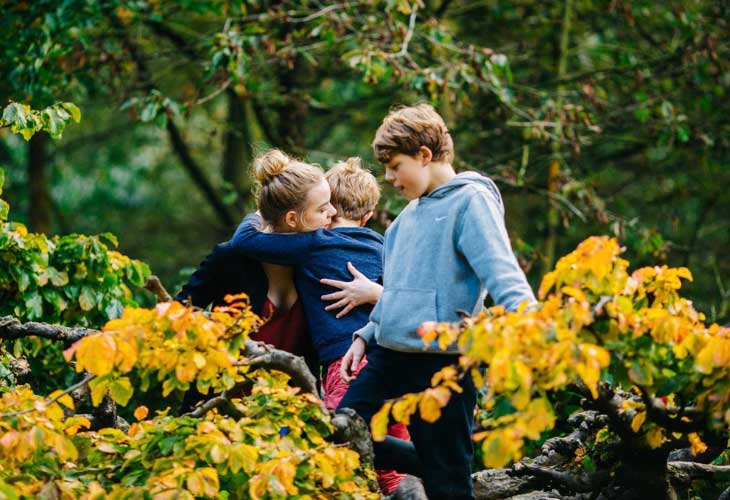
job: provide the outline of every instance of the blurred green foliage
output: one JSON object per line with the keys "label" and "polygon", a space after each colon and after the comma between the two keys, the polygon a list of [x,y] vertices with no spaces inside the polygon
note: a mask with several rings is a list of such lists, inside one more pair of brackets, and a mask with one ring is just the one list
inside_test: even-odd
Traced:
{"label": "blurred green foliage", "polygon": [[[722,257],[730,250],[729,196],[725,193],[730,155],[727,94],[730,89],[729,47],[721,42],[729,30],[727,2],[561,1],[366,1],[324,5],[319,2],[120,1],[42,0],[8,6],[2,24],[3,70],[0,97],[41,108],[62,100],[76,103],[84,112],[84,122],[70,129],[44,152],[53,232],[112,232],[121,236],[122,251],[148,262],[172,292],[215,242],[228,238],[245,211],[253,207],[252,182],[248,169],[255,152],[274,145],[326,166],[349,155],[361,155],[379,175],[383,169],[373,162],[369,144],[380,121],[392,106],[430,100],[448,120],[456,146],[458,169],[478,169],[492,177],[503,191],[513,244],[534,285],[550,264],[550,256],[563,254],[589,234],[617,235],[635,264],[658,263],[691,267],[695,278],[687,293],[711,320],[730,321],[730,262]],[[36,179],[28,167],[34,150],[17,136],[0,132],[0,162],[7,167],[9,194],[16,220],[32,222]],[[404,200],[386,186],[375,226],[381,230],[402,208]]]}

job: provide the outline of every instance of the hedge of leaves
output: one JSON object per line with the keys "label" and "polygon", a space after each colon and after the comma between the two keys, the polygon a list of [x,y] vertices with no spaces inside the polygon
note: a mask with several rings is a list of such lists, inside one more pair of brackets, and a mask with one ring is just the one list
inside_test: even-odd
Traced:
{"label": "hedge of leaves", "polygon": [[[589,399],[599,397],[599,382],[641,397],[626,402],[620,412],[627,415],[638,449],[676,449],[688,446],[696,453],[707,449],[701,436],[727,432],[730,424],[730,328],[704,324],[704,315],[694,309],[691,302],[678,294],[683,280],[693,279],[687,268],[645,267],[628,273],[629,263],[620,257],[621,249],[617,241],[607,237],[591,237],[582,242],[577,249],[559,260],[555,269],[544,277],[539,291],[540,303],[537,307],[524,307],[513,313],[496,306],[460,325],[436,324],[421,331],[426,344],[436,340],[444,347],[456,341],[463,355],[458,367],[448,367],[433,376],[433,388],[386,403],[372,421],[373,434],[378,439],[384,436],[389,415],[406,422],[416,411],[429,422],[438,418],[452,391],[459,391],[458,378],[469,371],[478,389],[483,390],[481,430],[473,437],[481,443],[484,462],[489,467],[501,467],[521,458],[526,445],[554,428],[556,420],[554,406],[563,389],[585,387]],[[608,427],[601,435],[603,439],[615,429]]]}
{"label": "hedge of leaves", "polygon": [[[113,249],[118,243],[111,233],[95,236],[73,234],[53,237],[29,232],[23,224],[7,221],[8,205],[0,199],[0,311],[0,316],[13,316],[21,320],[32,320],[71,326],[99,327],[112,318],[119,317],[125,307],[139,305],[151,299],[142,290],[150,271],[146,264],[128,257]],[[16,356],[27,355],[36,373],[44,373],[36,379],[40,385],[59,377],[69,383],[69,372],[60,361],[60,344],[49,341],[31,338],[17,340],[12,347],[6,346]],[[4,173],[0,168],[0,195],[3,187]]]}
{"label": "hedge of leaves", "polygon": [[165,388],[159,399],[170,393],[187,389],[195,381],[199,389],[230,390],[242,383],[251,387],[250,392],[231,399],[233,410],[225,414],[213,408],[199,418],[192,415],[174,416],[164,410],[151,417],[146,407],[137,407],[133,413],[137,420],[126,433],[113,427],[90,432],[87,418],[75,414],[72,398],[58,390],[45,399],[35,394],[26,386],[18,386],[0,396],[0,493],[9,498],[47,496],[55,498],[183,498],[311,498],[374,499],[380,496],[371,491],[375,473],[361,467],[358,453],[326,441],[332,430],[329,415],[317,398],[288,385],[286,374],[249,369],[242,349],[249,334],[260,322],[243,300],[209,316],[175,302],[160,304],[154,309],[127,308],[122,318],[107,323],[102,332],[83,338],[66,351],[65,356],[93,376],[91,392],[95,404],[106,391],[120,405],[126,405],[134,392],[157,386],[144,382],[155,379]]}

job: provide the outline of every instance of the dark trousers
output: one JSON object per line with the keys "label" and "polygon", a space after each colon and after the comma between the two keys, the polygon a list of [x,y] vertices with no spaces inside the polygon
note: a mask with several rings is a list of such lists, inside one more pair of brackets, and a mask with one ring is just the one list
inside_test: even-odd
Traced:
{"label": "dark trousers", "polygon": [[[415,413],[408,428],[413,444],[389,436],[385,441],[374,443],[377,468],[393,469],[420,476],[423,480],[427,495],[431,500],[464,499],[474,500],[471,481],[471,464],[473,453],[472,428],[476,394],[471,378],[467,376],[462,382],[463,393],[453,393],[447,406],[443,408],[441,417],[434,423],[425,422]],[[395,398],[410,392],[419,392],[431,386],[430,382],[433,374],[442,368],[457,362],[457,356],[425,353],[404,353],[376,346],[368,352],[368,363],[349,388],[339,406],[352,408],[369,423],[371,418],[380,408],[385,400]]]}

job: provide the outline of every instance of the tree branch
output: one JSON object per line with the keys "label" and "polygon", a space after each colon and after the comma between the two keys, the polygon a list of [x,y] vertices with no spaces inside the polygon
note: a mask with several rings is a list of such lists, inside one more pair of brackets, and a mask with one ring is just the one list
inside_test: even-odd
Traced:
{"label": "tree branch", "polygon": [[[670,411],[661,401],[651,397],[643,387],[638,386],[647,412],[647,416],[652,420],[668,430],[675,432],[693,432],[701,430],[705,428],[704,424],[701,420],[703,415],[695,408],[680,408],[676,411]],[[684,421],[682,417],[687,417],[691,421]]]}
{"label": "tree branch", "polygon": [[[236,222],[205,175],[203,169],[193,158],[190,151],[173,119],[169,118],[166,126],[170,142],[174,152],[204,196],[225,225],[230,227]],[[123,44],[129,52],[131,57],[139,72],[140,80],[148,93],[154,89],[150,73],[144,60],[141,50],[129,37],[124,28],[118,20],[116,14],[112,14],[113,23]]]}
{"label": "tree branch", "polygon": [[261,342],[246,340],[244,355],[248,358],[241,361],[239,365],[255,368],[263,368],[276,370],[285,373],[290,376],[294,385],[301,388],[305,392],[313,394],[320,397],[317,385],[316,379],[309,369],[303,357],[297,356],[288,352],[276,349],[272,346]]}
{"label": "tree branch", "polygon": [[668,462],[667,467],[668,473],[673,480],[685,481],[688,482],[687,480],[702,479],[725,480],[730,479],[730,466],[723,466],[699,463],[695,462]]}
{"label": "tree branch", "polygon": [[167,302],[173,300],[171,296],[159,279],[156,275],[150,275],[147,280],[145,284],[144,288],[153,293],[159,302]]}
{"label": "tree branch", "polygon": [[18,319],[11,316],[0,317],[0,339],[9,340],[15,340],[21,338],[34,336],[62,342],[69,345],[84,337],[96,332],[96,330],[89,329],[81,327],[67,327],[34,322],[21,323]]}
{"label": "tree branch", "polygon": [[610,475],[608,471],[601,471],[589,474],[585,473],[577,474],[572,474],[560,471],[547,467],[519,462],[513,466],[513,473],[517,475],[529,475],[541,478],[545,481],[545,486],[554,487],[559,490],[565,492],[569,492],[586,493],[595,491],[607,484],[610,479]]}
{"label": "tree branch", "polygon": [[0,414],[0,418],[11,418],[37,411],[40,409],[44,409],[58,401],[62,397],[70,393],[87,384],[97,376],[89,374],[82,380],[66,389],[52,398],[45,401],[42,408],[33,407],[15,412]]}

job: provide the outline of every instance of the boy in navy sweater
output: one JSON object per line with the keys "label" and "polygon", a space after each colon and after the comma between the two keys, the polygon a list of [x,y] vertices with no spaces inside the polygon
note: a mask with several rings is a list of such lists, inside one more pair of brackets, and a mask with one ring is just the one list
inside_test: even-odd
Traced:
{"label": "boy in navy sweater", "polygon": [[[325,277],[343,281],[351,279],[346,264],[351,263],[368,279],[375,281],[382,276],[383,236],[363,226],[371,217],[379,199],[380,191],[376,179],[367,171],[361,168],[359,159],[352,158],[335,166],[327,172],[326,177],[332,191],[331,204],[338,210],[330,229],[320,229],[308,232],[282,234],[261,232],[262,218],[255,214],[248,215],[238,228],[230,242],[233,248],[261,261],[295,267],[295,283],[304,308],[310,335],[322,367],[322,387],[326,407],[335,409],[349,386],[340,378],[340,365],[343,356],[351,344],[352,333],[366,325],[373,307],[369,304],[362,304],[338,315],[324,308],[326,304],[321,297],[337,290],[319,281]],[[403,476],[392,471],[378,471],[381,488],[386,494],[395,489]],[[389,428],[389,435],[408,440],[408,434],[403,424]],[[355,377],[368,362],[364,358],[354,372]]]}

